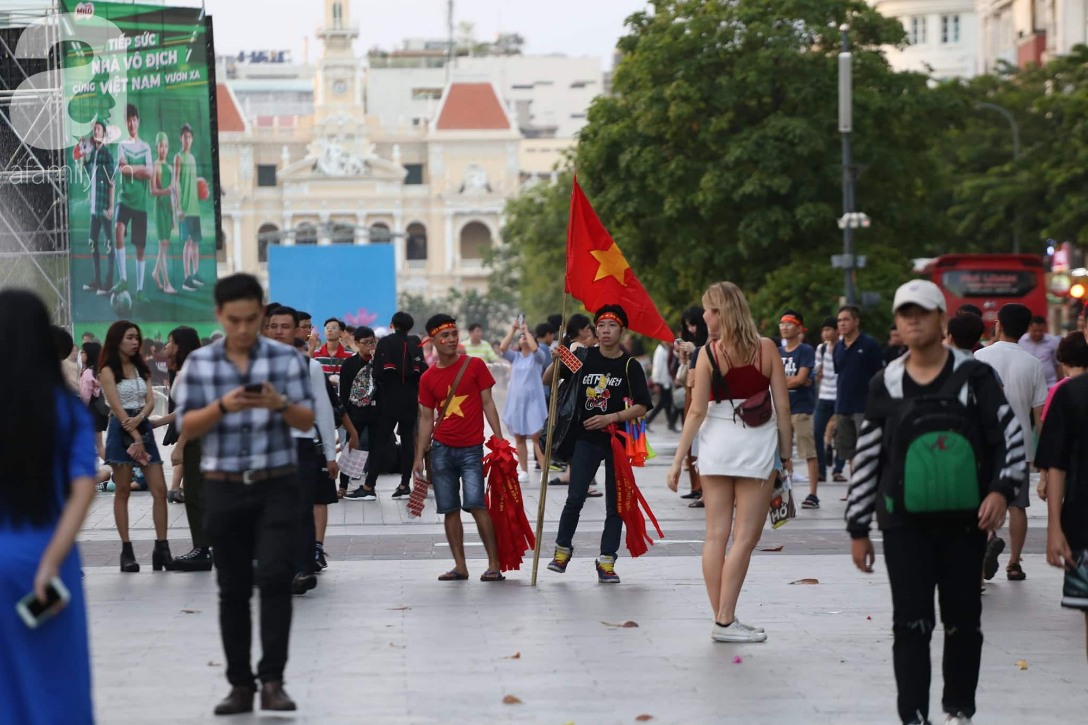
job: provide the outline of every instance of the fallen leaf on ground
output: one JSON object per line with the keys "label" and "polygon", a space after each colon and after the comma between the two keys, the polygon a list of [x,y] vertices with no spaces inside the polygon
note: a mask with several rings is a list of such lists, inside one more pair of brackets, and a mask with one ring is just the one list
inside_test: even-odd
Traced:
{"label": "fallen leaf on ground", "polygon": [[619,628],[638,628],[639,626],[637,622],[631,621],[626,621],[622,623],[617,623],[607,622],[602,620],[601,623],[608,627]]}
{"label": "fallen leaf on ground", "polygon": [[391,642],[390,645],[391,648],[395,648],[402,649],[406,647],[405,645],[400,645]]}
{"label": "fallen leaf on ground", "polygon": [[1021,661],[1017,661],[1015,664],[1022,670],[1027,670],[1028,668],[1028,664],[1026,661],[1022,660]]}
{"label": "fallen leaf on ground", "polygon": [[184,609],[180,612],[188,614],[199,613],[200,610],[196,610]]}
{"label": "fallen leaf on ground", "polygon": [[217,667],[222,665],[213,661],[208,661],[207,666],[212,667]]}
{"label": "fallen leaf on ground", "polygon": [[519,659],[521,658],[521,654],[522,653],[518,652],[511,656],[505,657],[503,658],[505,659]]}
{"label": "fallen leaf on ground", "polygon": [[503,704],[522,704],[522,701],[517,697],[513,695],[506,695],[503,699]]}
{"label": "fallen leaf on ground", "polygon": [[635,720],[641,722],[652,720],[654,716],[647,714],[643,714],[636,717]]}
{"label": "fallen leaf on ground", "polygon": [[779,546],[762,548],[761,551],[766,552],[775,552],[782,551],[785,545],[777,545]]}
{"label": "fallen leaf on ground", "polygon": [[388,611],[408,611],[412,608],[408,606],[405,606],[401,607],[392,608]]}
{"label": "fallen leaf on ground", "polygon": [[741,656],[735,656],[733,660],[734,665],[735,664],[739,664],[743,663],[743,660]]}
{"label": "fallen leaf on ground", "polygon": [[814,585],[819,584],[819,580],[812,578],[805,578],[790,582],[791,585]]}

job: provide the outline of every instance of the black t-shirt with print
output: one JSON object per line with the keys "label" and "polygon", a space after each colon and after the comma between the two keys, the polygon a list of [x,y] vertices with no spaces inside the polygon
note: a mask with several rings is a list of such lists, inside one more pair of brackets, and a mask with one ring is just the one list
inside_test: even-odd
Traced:
{"label": "black t-shirt with print", "polygon": [[[637,360],[625,353],[614,359],[605,357],[598,348],[589,348],[584,365],[574,376],[577,398],[576,410],[581,421],[595,416],[623,412],[628,406],[625,400],[630,400],[632,405],[644,405],[648,411],[653,408],[644,370]],[[588,431],[579,423],[578,432],[580,438],[607,443],[608,435],[601,431]],[[572,375],[569,369],[561,363],[556,363],[562,366],[562,379],[570,379]]]}

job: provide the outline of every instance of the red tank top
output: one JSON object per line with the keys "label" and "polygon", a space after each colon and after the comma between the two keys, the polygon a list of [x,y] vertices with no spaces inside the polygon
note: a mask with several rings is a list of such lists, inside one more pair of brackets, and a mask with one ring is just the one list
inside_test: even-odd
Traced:
{"label": "red tank top", "polygon": [[[758,364],[751,363],[738,367],[734,367],[727,352],[721,350],[729,367],[723,377],[724,384],[717,384],[712,380],[710,395],[710,401],[730,399],[735,400],[745,400],[760,392],[767,390],[770,384],[770,379],[762,373],[762,340],[760,340],[758,352]],[[716,345],[712,344],[707,346],[711,355],[712,368],[716,367],[717,360]]]}

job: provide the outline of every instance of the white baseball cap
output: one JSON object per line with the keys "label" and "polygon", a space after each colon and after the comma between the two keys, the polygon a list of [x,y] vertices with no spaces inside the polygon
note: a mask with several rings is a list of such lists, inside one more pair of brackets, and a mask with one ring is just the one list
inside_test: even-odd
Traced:
{"label": "white baseball cap", "polygon": [[914,280],[900,286],[896,292],[893,304],[893,314],[906,305],[914,304],[928,311],[939,310],[943,312],[947,312],[947,306],[945,298],[939,287],[933,282],[926,280]]}

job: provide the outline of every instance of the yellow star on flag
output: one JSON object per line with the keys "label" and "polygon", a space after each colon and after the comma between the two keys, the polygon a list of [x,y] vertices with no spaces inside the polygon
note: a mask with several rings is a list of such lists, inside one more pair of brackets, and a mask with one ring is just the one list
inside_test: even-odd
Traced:
{"label": "yellow star on flag", "polygon": [[[449,418],[455,414],[463,418],[465,417],[463,412],[461,409],[461,403],[468,399],[468,395],[460,396],[454,395],[446,411],[445,418]],[[449,388],[447,394],[449,396]]]}
{"label": "yellow star on flag", "polygon": [[630,267],[617,244],[614,242],[608,250],[603,251],[597,250],[591,250],[591,254],[599,263],[594,282],[610,276],[614,277],[621,285],[626,286],[625,273]]}

